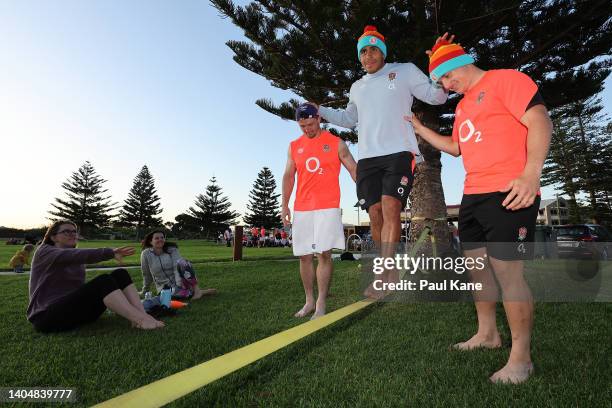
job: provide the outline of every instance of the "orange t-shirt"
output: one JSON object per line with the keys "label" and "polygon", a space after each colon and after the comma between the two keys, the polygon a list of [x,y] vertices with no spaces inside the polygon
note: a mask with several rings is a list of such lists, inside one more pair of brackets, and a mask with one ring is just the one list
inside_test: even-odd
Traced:
{"label": "orange t-shirt", "polygon": [[538,90],[537,85],[526,75],[514,70],[492,70],[486,72],[476,85],[466,93],[456,108],[452,139],[458,141],[466,173],[464,188],[464,194],[475,194],[495,192],[505,188],[508,183],[522,174],[527,161],[527,129],[520,121],[528,105]]}
{"label": "orange t-shirt", "polygon": [[339,173],[341,164],[338,153],[339,138],[326,131],[322,131],[317,137],[311,139],[304,135],[290,143],[291,156],[296,165],[297,173],[297,190],[294,205],[294,211],[307,211],[332,208],[339,208],[340,198]]}

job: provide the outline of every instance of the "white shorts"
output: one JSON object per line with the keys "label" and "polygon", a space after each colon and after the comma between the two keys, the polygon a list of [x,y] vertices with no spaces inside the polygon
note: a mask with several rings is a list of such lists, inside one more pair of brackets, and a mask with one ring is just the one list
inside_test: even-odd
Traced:
{"label": "white shorts", "polygon": [[300,256],[328,251],[334,248],[344,250],[345,246],[345,241],[344,232],[341,215],[341,209],[337,208],[332,208],[328,209],[307,211],[295,211],[293,215],[292,232],[293,250],[294,256]]}

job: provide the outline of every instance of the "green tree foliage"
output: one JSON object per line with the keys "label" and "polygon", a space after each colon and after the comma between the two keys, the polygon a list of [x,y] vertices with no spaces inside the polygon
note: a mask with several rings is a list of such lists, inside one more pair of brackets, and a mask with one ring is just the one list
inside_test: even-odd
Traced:
{"label": "green tree foliage", "polygon": [[159,197],[155,185],[155,181],[147,166],[145,164],[135,178],[127,198],[120,212],[119,219],[120,224],[134,228],[138,239],[142,236],[144,231],[151,228],[160,226],[163,220],[158,216],[162,211]]}
{"label": "green tree foliage", "polygon": [[[547,0],[508,3],[502,0],[449,2],[435,1],[354,1],[332,2],[323,0],[302,2],[258,0],[240,7],[230,0],[211,0],[212,5],[244,31],[247,41],[227,41],[236,62],[245,68],[268,79],[273,86],[290,91],[303,98],[333,107],[343,107],[347,102],[350,85],[364,74],[356,56],[356,41],[366,24],[375,24],[385,36],[388,47],[387,61],[414,62],[426,73],[428,61],[424,52],[431,47],[437,37],[446,31],[458,34],[458,40],[476,59],[476,64],[485,69],[508,68],[519,69],[538,81],[549,107],[557,107],[601,92],[602,81],[609,75],[611,36],[609,1]],[[276,106],[271,100],[263,98],[255,103],[279,117],[291,120],[296,101],[292,99]],[[455,102],[436,109],[438,114],[453,113]],[[355,135],[347,132],[341,134],[347,140],[356,141]]]}
{"label": "green tree foliage", "polygon": [[580,188],[579,184],[575,158],[578,153],[580,144],[575,136],[571,131],[568,121],[561,116],[553,116],[553,129],[550,152],[545,162],[542,174],[541,182],[543,186],[555,184],[562,193],[569,195],[568,205],[569,207],[570,222],[575,223],[580,223],[582,218],[577,198]]}
{"label": "green tree foliage", "polygon": [[[561,190],[570,196],[570,211],[572,222],[586,221],[600,223],[610,223],[610,193],[612,186],[610,171],[610,152],[612,148],[612,141],[608,117],[602,113],[603,107],[599,98],[591,97],[584,100],[576,101],[553,111],[553,117],[554,129],[550,152],[543,173],[543,185],[555,184],[560,186]],[[576,214],[576,195],[581,192],[586,194],[585,211]]]}
{"label": "green tree foliage", "polygon": [[71,220],[76,223],[81,233],[86,236],[95,233],[101,229],[108,226],[112,218],[111,211],[116,209],[116,203],[110,201],[110,196],[106,195],[107,191],[103,186],[106,181],[97,174],[94,168],[89,161],[86,161],[78,170],[72,173],[71,177],[60,186],[65,190],[66,198],[55,198],[55,202],[50,205],[55,209],[48,212],[53,216],[48,218],[53,221],[60,219],[66,219]]}
{"label": "green tree foliage", "polygon": [[171,229],[172,233],[176,236],[182,239],[189,238],[195,238],[201,236],[201,228],[198,224],[198,220],[191,216],[185,213],[181,213],[175,217],[175,223],[172,224]]}
{"label": "green tree foliage", "polygon": [[196,198],[195,204],[186,213],[191,219],[183,217],[183,221],[187,226],[195,224],[199,226],[202,233],[208,238],[216,234],[228,226],[235,224],[236,220],[240,215],[236,212],[231,210],[231,204],[228,198],[222,195],[222,188],[218,185],[215,177],[212,176],[204,194],[199,194]]}
{"label": "green tree foliage", "polygon": [[274,177],[269,168],[263,167],[258,176],[249,195],[250,200],[247,206],[249,212],[245,215],[244,220],[247,225],[259,227],[263,226],[267,229],[277,228],[281,226],[279,199],[280,194],[276,193],[277,184]]}

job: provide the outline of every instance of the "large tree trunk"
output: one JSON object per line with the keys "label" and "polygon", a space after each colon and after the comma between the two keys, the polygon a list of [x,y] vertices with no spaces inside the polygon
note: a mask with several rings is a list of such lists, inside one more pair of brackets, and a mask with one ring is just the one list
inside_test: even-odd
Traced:
{"label": "large tree trunk", "polygon": [[[447,214],[444,193],[441,180],[441,153],[419,137],[419,147],[425,160],[416,167],[415,179],[412,191],[410,195],[411,208],[410,241],[415,243],[427,225],[431,227],[436,244],[436,253],[440,254],[448,251],[450,246],[450,234],[447,222]],[[423,254],[432,255],[432,247],[430,239],[426,240],[415,255],[419,256]]]}

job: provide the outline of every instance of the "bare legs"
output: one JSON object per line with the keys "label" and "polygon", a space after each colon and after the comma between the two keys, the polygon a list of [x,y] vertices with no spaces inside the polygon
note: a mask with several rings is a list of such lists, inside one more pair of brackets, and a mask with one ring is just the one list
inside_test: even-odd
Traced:
{"label": "bare legs", "polygon": [[[509,359],[505,366],[490,377],[491,382],[520,383],[528,379],[533,372],[533,366],[530,353],[530,343],[533,324],[533,300],[528,286],[523,276],[523,261],[504,261],[489,257],[489,266],[481,270],[470,270],[471,278],[474,282],[482,282],[484,290],[478,293],[474,291],[474,296],[478,320],[478,331],[470,340],[454,345],[457,349],[468,350],[480,347],[491,348],[497,348],[501,346],[501,339],[497,330],[495,313],[497,294],[497,285],[490,267],[494,272],[503,294],[503,303],[512,336],[512,347]],[[482,248],[465,252],[465,257],[483,257],[487,251]]]}
{"label": "bare legs", "polygon": [[130,321],[134,327],[142,329],[154,329],[164,327],[164,323],[155,319],[145,312],[135,287],[132,283],[122,290],[118,289],[113,291],[102,299],[107,308]]}
{"label": "bare legs", "polygon": [[[501,347],[501,339],[496,324],[496,301],[499,295],[496,282],[490,267],[485,261],[485,268],[481,270],[475,269],[469,270],[471,281],[482,283],[483,291],[473,291],[473,295],[477,312],[478,328],[477,333],[467,341],[455,344],[453,347],[460,350],[469,350],[482,347],[487,348],[497,348]],[[486,248],[480,248],[475,250],[465,251],[465,258],[481,258],[485,256],[486,252]]]}
{"label": "bare legs", "polygon": [[[295,317],[304,317],[314,310],[313,320],[324,315],[326,311],[326,301],[333,268],[331,257],[331,251],[326,251],[317,255],[318,263],[315,274],[313,255],[300,256],[300,273],[305,293],[305,304],[295,315]],[[314,291],[314,286],[315,276],[317,282],[318,296],[315,304]]]}
{"label": "bare legs", "polygon": [[[391,257],[395,257],[396,249],[401,233],[401,224],[400,215],[402,208],[401,202],[397,199],[391,196],[383,195],[381,201],[369,207],[368,212],[370,218],[372,238],[380,250],[380,256],[384,258]],[[398,282],[399,278],[397,269],[393,269],[384,271],[380,278],[384,282]],[[379,299],[384,296],[384,292],[375,290],[372,283],[365,291],[364,295],[370,298]]]}
{"label": "bare legs", "polygon": [[490,377],[491,382],[501,382],[520,383],[525,381],[533,372],[533,366],[530,353],[530,343],[534,317],[534,310],[533,301],[530,290],[523,276],[523,261],[503,261],[490,257],[490,261],[503,292],[503,302],[512,337],[512,346],[509,359],[505,366]]}

